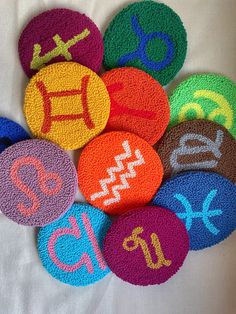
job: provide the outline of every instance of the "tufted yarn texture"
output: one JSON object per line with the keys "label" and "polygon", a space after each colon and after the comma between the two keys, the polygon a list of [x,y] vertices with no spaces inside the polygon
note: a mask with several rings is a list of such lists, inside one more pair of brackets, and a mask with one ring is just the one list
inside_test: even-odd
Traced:
{"label": "tufted yarn texture", "polygon": [[226,77],[221,75],[210,73],[206,74],[196,74],[183,81],[173,92],[169,99],[170,103],[171,114],[169,127],[172,127],[177,124],[186,120],[203,119],[214,121],[222,125],[236,138],[236,85],[233,81]]}
{"label": "tufted yarn texture", "polygon": [[187,46],[187,37],[185,29],[179,16],[169,7],[161,3],[157,3],[153,1],[141,1],[130,4],[116,15],[111,22],[106,31],[104,37],[104,66],[109,69],[118,67],[131,66],[141,69],[148,73],[161,83],[161,85],[166,85],[172,80],[182,67],[186,56]]}
{"label": "tufted yarn texture", "polygon": [[49,273],[55,278],[67,284],[75,286],[85,286],[93,283],[101,279],[109,273],[110,271],[102,255],[103,240],[106,233],[111,224],[110,219],[102,211],[87,204],[74,204],[64,216],[55,222],[47,226],[40,228],[38,235],[38,250],[39,256],[43,265]]}
{"label": "tufted yarn texture", "polygon": [[185,222],[190,238],[190,248],[193,250],[198,250],[215,245],[229,236],[236,229],[236,186],[229,180],[215,173],[199,171],[193,172],[192,171],[177,175],[164,183],[156,195],[153,200],[153,205],[166,207],[172,211]]}
{"label": "tufted yarn texture", "polygon": [[0,117],[0,153],[5,149],[13,144],[23,140],[29,139],[30,137],[28,133],[17,123],[9,119],[4,117]]}
{"label": "tufted yarn texture", "polygon": [[111,100],[111,110],[107,126],[106,127],[106,131],[125,131],[134,133],[147,141],[151,145],[155,144],[162,136],[169,122],[170,112],[168,98],[165,91],[160,84],[145,72],[135,68],[129,67],[110,70],[101,76],[109,92]]}
{"label": "tufted yarn texture", "polygon": [[7,217],[20,224],[31,226],[43,226],[57,219],[67,211],[74,201],[76,190],[77,180],[76,171],[72,162],[67,154],[63,150],[53,143],[43,140],[32,139],[20,142],[9,147],[0,154],[0,209]]}
{"label": "tufted yarn texture", "polygon": [[164,179],[168,178],[173,175],[183,171],[194,170],[200,170],[213,171],[222,175],[236,183],[236,141],[228,131],[228,130],[219,124],[208,120],[198,120],[185,121],[179,124],[170,129],[156,146],[157,151],[162,161],[164,169]]}
{"label": "tufted yarn texture", "polygon": [[46,65],[62,61],[71,61],[78,62],[96,72],[100,71],[103,55],[103,42],[101,33],[93,21],[84,14],[67,9],[58,8],[46,11],[34,17],[26,26],[22,32],[19,40],[18,47],[19,55],[22,66],[27,76],[31,77],[39,70]]}
{"label": "tufted yarn texture", "polygon": [[189,241],[188,234],[184,225],[172,212],[164,208],[152,206],[134,209],[122,215],[113,223],[106,236],[104,242],[104,256],[111,270],[121,279],[135,285],[151,285],[164,283],[179,270],[183,263],[189,250]]}
{"label": "tufted yarn texture", "polygon": [[131,133],[118,131],[104,134],[95,139],[88,144],[82,152],[78,165],[78,174],[79,186],[83,194],[88,202],[110,214],[120,214],[134,207],[145,205],[151,200],[161,183],[163,174],[163,168],[159,157],[151,145],[139,137]]}
{"label": "tufted yarn texture", "polygon": [[54,142],[63,148],[70,150],[77,149],[83,146],[102,131],[105,127],[110,113],[110,98],[105,85],[98,75],[88,68],[74,62],[60,62],[48,66],[40,70],[30,81],[26,89],[24,104],[24,113],[28,124],[34,136],[50,140]]}

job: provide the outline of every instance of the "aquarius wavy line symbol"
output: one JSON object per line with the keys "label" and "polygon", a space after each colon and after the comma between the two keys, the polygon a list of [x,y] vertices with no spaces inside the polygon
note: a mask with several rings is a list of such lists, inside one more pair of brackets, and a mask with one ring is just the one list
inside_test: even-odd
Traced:
{"label": "aquarius wavy line symbol", "polygon": [[[149,268],[154,269],[159,269],[163,266],[169,267],[172,263],[172,261],[165,258],[164,255],[163,250],[162,250],[160,241],[156,233],[152,233],[151,236],[151,241],[153,248],[154,246],[156,257],[157,255],[158,261],[155,263],[153,262],[152,257],[147,244],[145,240],[138,236],[139,234],[143,233],[144,229],[140,226],[133,229],[132,234],[131,236],[124,238],[123,244],[122,245],[125,250],[129,251],[133,251],[137,249],[140,246],[143,252],[146,263]],[[132,246],[128,245],[130,242],[134,242]]]}
{"label": "aquarius wavy line symbol", "polygon": [[174,196],[184,207],[186,211],[185,213],[177,213],[177,216],[181,219],[186,219],[186,228],[188,231],[192,228],[193,219],[201,218],[205,226],[212,234],[216,235],[221,231],[215,227],[213,223],[212,224],[208,218],[222,215],[223,211],[219,209],[211,210],[209,211],[210,206],[212,201],[216,196],[217,192],[217,189],[212,189],[208,194],[203,203],[202,208],[202,212],[194,212],[190,203],[186,197],[184,195],[176,193]]}
{"label": "aquarius wavy line symbol", "polygon": [[[119,173],[125,169],[125,167],[122,161],[131,157],[132,154],[128,140],[127,140],[122,143],[122,146],[126,152],[115,156],[114,158],[116,162],[117,166],[111,167],[106,170],[109,176],[110,177],[99,180],[100,185],[103,190],[95,193],[90,197],[92,201],[99,198],[106,196],[110,194],[108,187],[108,185],[116,181],[117,178],[115,173]],[[136,172],[134,168],[146,163],[140,151],[137,148],[134,152],[136,159],[135,161],[127,163],[128,172],[120,175],[119,177],[122,184],[113,186],[112,191],[114,197],[105,200],[103,203],[106,206],[120,201],[121,197],[119,191],[130,188],[130,186],[127,179],[136,177]]]}
{"label": "aquarius wavy line symbol", "polygon": [[228,129],[232,128],[233,122],[233,111],[230,104],[229,103],[225,98],[224,96],[216,92],[209,90],[198,90],[193,93],[193,98],[197,99],[200,98],[204,98],[212,101],[217,104],[218,108],[214,109],[212,112],[207,115],[202,108],[203,107],[199,104],[194,102],[190,102],[184,105],[181,109],[179,113],[179,122],[185,121],[187,112],[191,110],[195,111],[198,119],[208,119],[212,121],[218,116],[223,116],[225,117],[225,121],[224,126]]}
{"label": "aquarius wavy line symbol", "polygon": [[[179,141],[179,147],[174,150],[173,151],[170,157],[170,163],[173,170],[172,173],[174,174],[183,170],[188,170],[204,168],[213,168],[217,166],[219,160],[207,160],[198,162],[186,163],[178,163],[178,156],[193,155],[201,153],[211,152],[215,158],[220,159],[222,155],[220,151],[220,147],[223,141],[223,131],[217,129],[215,142],[207,137],[200,134],[192,133],[187,133],[182,136]],[[192,147],[187,145],[186,142],[196,140],[203,144],[200,146],[196,146]]]}
{"label": "aquarius wavy line symbol", "polygon": [[33,53],[33,57],[31,62],[30,67],[33,70],[38,70],[40,69],[52,59],[59,56],[62,56],[68,61],[72,60],[72,56],[68,49],[73,46],[77,43],[85,38],[90,35],[90,32],[86,27],[81,33],[68,40],[67,42],[64,42],[59,35],[60,34],[57,34],[52,38],[56,45],[56,47],[44,55],[40,57],[41,49],[41,45],[38,43],[34,44]]}
{"label": "aquarius wavy line symbol", "polygon": [[[137,16],[131,16],[131,22],[132,28],[134,32],[140,41],[139,45],[136,51],[127,54],[121,57],[118,61],[118,66],[124,66],[130,61],[134,59],[140,59],[145,66],[150,69],[155,71],[159,71],[171,63],[174,57],[174,44],[171,39],[170,36],[162,32],[153,32],[146,34],[141,27]],[[149,60],[146,51],[147,46],[149,41],[150,41],[156,38],[161,39],[165,43],[167,47],[166,55],[164,59],[160,61],[155,61]]]}

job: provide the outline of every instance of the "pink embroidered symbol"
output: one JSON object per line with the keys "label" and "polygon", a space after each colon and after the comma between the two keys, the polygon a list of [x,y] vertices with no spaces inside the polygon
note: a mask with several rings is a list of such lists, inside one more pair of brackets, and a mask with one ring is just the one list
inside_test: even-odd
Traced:
{"label": "pink embroidered symbol", "polygon": [[[38,197],[32,190],[32,189],[23,182],[19,175],[19,170],[24,166],[28,166],[30,165],[36,168],[37,172],[39,186],[41,191],[47,196],[52,196],[57,194],[61,190],[62,184],[62,180],[60,176],[56,173],[52,172],[47,172],[44,167],[40,160],[34,157],[26,156],[28,157],[21,157],[15,160],[12,165],[10,171],[10,176],[13,183],[24,193],[25,193],[32,203],[31,207],[27,208],[22,202],[17,205],[18,210],[25,216],[31,216],[37,212],[40,206],[40,201]],[[51,180],[55,182],[54,187],[48,187],[47,184],[48,181]]]}

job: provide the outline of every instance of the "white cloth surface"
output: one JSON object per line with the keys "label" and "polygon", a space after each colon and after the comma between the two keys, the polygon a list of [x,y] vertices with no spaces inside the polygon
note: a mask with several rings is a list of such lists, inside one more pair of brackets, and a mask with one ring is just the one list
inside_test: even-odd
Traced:
{"label": "white cloth surface", "polygon": [[[52,278],[42,267],[37,254],[35,237],[36,229],[16,225],[0,213],[0,314],[7,314],[107,314],[236,314],[236,252],[235,248],[236,240],[236,232],[223,242],[215,247],[196,252],[190,252],[181,270],[171,280],[160,286],[136,287],[122,281],[111,273],[101,281],[88,287],[79,288],[67,286]],[[22,111],[24,89],[28,81],[19,63],[17,48],[17,41],[22,28],[32,16],[49,8],[58,7],[67,7],[86,13],[104,31],[111,17],[125,5],[132,1],[122,0],[0,0],[0,115],[13,119],[26,127]],[[186,27],[188,35],[188,52],[186,61],[182,70],[167,89],[172,90],[183,78],[193,73],[210,72],[216,72],[224,74],[236,81],[236,0],[164,0],[166,4],[172,7],[181,17]],[[83,199],[78,191],[78,201]],[[75,159],[79,156],[76,152]]]}

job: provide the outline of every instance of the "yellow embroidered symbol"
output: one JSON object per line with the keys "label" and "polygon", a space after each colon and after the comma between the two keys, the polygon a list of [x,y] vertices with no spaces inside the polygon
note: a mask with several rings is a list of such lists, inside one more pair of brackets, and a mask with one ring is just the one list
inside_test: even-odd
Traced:
{"label": "yellow embroidered symbol", "polygon": [[[144,231],[143,227],[137,227],[133,229],[132,234],[131,236],[125,238],[122,245],[125,250],[130,251],[136,250],[139,246],[140,246],[143,252],[146,262],[147,266],[152,269],[159,269],[163,266],[169,267],[171,265],[172,261],[167,259],[165,259],[164,254],[161,247],[160,241],[156,233],[152,233],[151,236],[151,242],[155,250],[155,253],[157,257],[158,260],[155,264],[152,260],[152,257],[147,244],[145,240],[138,236],[140,234]],[[132,246],[128,245],[129,242],[133,242],[135,244]]]}
{"label": "yellow embroidered symbol", "polygon": [[198,98],[205,98],[210,100],[214,102],[218,105],[218,108],[214,109],[212,112],[207,115],[202,108],[200,104],[192,102],[185,104],[181,109],[179,115],[179,122],[185,121],[187,112],[191,110],[194,110],[198,119],[207,119],[213,121],[218,116],[223,116],[225,117],[225,121],[224,126],[228,129],[232,128],[233,122],[233,113],[232,109],[230,105],[223,95],[220,94],[213,91],[207,90],[198,90],[194,93],[193,97],[197,99]]}
{"label": "yellow embroidered symbol", "polygon": [[67,42],[64,42],[58,34],[54,35],[53,37],[54,43],[55,41],[56,46],[55,48],[44,55],[40,57],[41,49],[41,45],[37,43],[34,45],[33,56],[30,66],[31,70],[38,70],[40,69],[52,59],[59,56],[64,56],[64,58],[68,61],[72,60],[72,56],[68,49],[73,46],[77,43],[85,38],[90,35],[90,31],[86,28],[81,33],[68,40]]}

